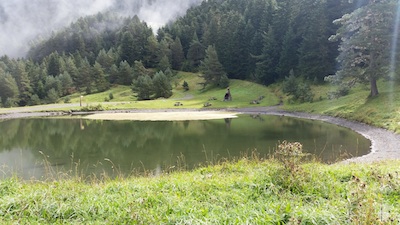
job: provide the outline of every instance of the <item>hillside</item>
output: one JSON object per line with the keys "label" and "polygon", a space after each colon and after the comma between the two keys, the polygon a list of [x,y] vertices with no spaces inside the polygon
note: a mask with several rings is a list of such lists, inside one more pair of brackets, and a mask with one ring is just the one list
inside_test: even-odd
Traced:
{"label": "hillside", "polygon": [[[142,75],[149,75],[152,79],[156,72],[179,71],[198,72],[202,70],[201,65],[207,56],[205,50],[210,46],[214,46],[223,69],[228,78],[254,81],[261,84],[270,84],[283,79],[292,69],[298,77],[321,81],[326,75],[335,73],[335,60],[339,43],[327,41],[329,37],[334,34],[337,27],[332,21],[363,5],[344,1],[316,1],[315,7],[309,7],[309,1],[304,0],[288,1],[257,0],[245,1],[229,0],[222,3],[218,0],[204,1],[201,5],[189,9],[185,15],[156,32],[137,16],[123,17],[112,12],[102,13],[81,18],[62,30],[57,31],[48,39],[35,42],[25,59],[14,59],[4,56],[0,58],[1,106],[6,107],[53,103],[59,98],[75,93],[85,92],[89,94],[106,91],[113,85],[130,85]],[[308,40],[321,40],[317,42]]]}

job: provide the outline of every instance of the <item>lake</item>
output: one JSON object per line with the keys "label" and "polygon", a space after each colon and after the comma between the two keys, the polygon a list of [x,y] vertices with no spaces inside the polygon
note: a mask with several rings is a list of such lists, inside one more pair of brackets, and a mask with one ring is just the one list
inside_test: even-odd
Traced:
{"label": "lake", "polygon": [[0,121],[0,170],[3,178],[15,174],[24,179],[43,179],[59,174],[68,173],[73,175],[77,174],[84,177],[92,175],[98,177],[104,174],[111,177],[118,175],[126,176],[145,171],[159,172],[170,168],[189,169],[227,159],[234,159],[245,155],[249,155],[256,150],[261,157],[267,157],[273,153],[280,141],[298,142],[302,143],[304,151],[315,155],[325,162],[335,162],[344,155],[356,157],[370,153],[370,141],[349,129],[324,122],[283,116],[257,115],[240,115],[239,118],[201,121],[164,121],[160,122],[140,121],[118,121],[88,120],[80,118],[29,118]]}

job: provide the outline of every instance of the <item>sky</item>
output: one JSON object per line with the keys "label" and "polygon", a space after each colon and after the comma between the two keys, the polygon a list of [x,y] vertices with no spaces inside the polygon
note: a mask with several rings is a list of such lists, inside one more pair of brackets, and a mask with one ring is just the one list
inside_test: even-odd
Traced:
{"label": "sky", "polygon": [[29,43],[34,40],[40,37],[46,37],[52,32],[63,28],[81,17],[95,14],[99,12],[113,11],[123,16],[130,16],[137,15],[156,31],[156,30],[170,21],[180,16],[184,15],[187,9],[194,5],[200,4],[201,0],[0,0],[0,56],[7,55],[14,58],[19,57],[24,57],[29,49]]}

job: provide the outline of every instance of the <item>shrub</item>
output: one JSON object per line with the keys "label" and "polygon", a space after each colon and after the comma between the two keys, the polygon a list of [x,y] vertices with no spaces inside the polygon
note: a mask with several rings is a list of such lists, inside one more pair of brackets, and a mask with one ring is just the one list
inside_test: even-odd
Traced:
{"label": "shrub", "polygon": [[292,96],[292,100],[296,101],[305,102],[312,102],[314,97],[314,95],[309,84],[296,78],[293,73],[290,76],[285,78],[285,80],[282,85],[283,92],[291,96]]}
{"label": "shrub", "polygon": [[71,98],[68,96],[67,95],[64,99],[64,103],[70,103],[71,102]]}
{"label": "shrub", "polygon": [[187,91],[189,90],[189,84],[185,81],[184,80],[182,87],[183,85],[184,90]]}
{"label": "shrub", "polygon": [[100,104],[99,104],[95,106],[91,105],[86,106],[81,108],[81,111],[87,111],[85,112],[96,111],[104,111],[104,109],[102,105]]}

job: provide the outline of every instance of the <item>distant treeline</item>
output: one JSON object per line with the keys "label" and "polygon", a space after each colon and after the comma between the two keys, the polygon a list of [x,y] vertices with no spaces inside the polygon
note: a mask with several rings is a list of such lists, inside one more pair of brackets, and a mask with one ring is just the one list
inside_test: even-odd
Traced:
{"label": "distant treeline", "polygon": [[35,42],[25,59],[12,59],[6,56],[0,57],[0,102],[3,106],[30,105],[55,102],[59,98],[78,91],[84,91],[88,93],[105,91],[113,84],[131,85],[144,75],[153,79],[158,71],[162,71],[162,80],[169,76],[171,70],[181,70],[193,72],[199,71],[202,62],[206,56],[206,50],[210,45],[217,51],[219,60],[229,78],[253,80],[263,84],[270,84],[288,77],[290,71],[298,76],[321,82],[325,76],[335,73],[339,42],[329,42],[329,37],[335,33],[338,27],[332,21],[368,3],[368,0],[361,0],[350,3],[346,0],[209,0],[196,7],[189,9],[186,15],[158,30],[157,34],[144,22],[137,17],[122,18],[110,13],[100,13],[96,15],[79,19],[67,28],[53,34],[50,38]]}

